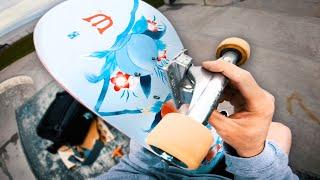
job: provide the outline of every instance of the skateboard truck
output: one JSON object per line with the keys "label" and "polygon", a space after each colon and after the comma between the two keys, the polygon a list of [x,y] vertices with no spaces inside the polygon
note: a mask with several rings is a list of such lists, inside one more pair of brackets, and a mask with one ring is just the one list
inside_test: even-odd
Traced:
{"label": "skateboard truck", "polygon": [[[209,72],[200,66],[194,66],[192,63],[192,58],[184,53],[187,51],[185,50],[178,54],[165,69],[171,92],[176,108],[178,109],[185,104],[189,106],[188,110],[185,114],[190,117],[201,123],[205,124],[208,118],[214,109],[216,109],[221,95],[224,89],[227,84],[227,80],[224,76],[219,73],[215,73]],[[222,57],[218,58],[221,60],[236,64],[239,59],[239,55],[235,50],[230,50],[223,53]]]}
{"label": "skateboard truck", "polygon": [[[217,108],[222,93],[228,82],[227,78],[220,73],[213,73],[206,70],[199,66],[192,65],[192,58],[185,54],[186,50],[182,50],[165,68],[166,73],[174,103],[177,109],[180,109],[183,105],[187,105],[187,111],[182,113],[170,113],[163,117],[156,127],[150,133],[147,138],[147,142],[155,152],[163,158],[180,167],[190,169],[194,169],[198,168],[208,152],[214,141],[211,132],[205,126],[209,117],[213,110]],[[250,48],[247,42],[238,38],[228,38],[221,42],[218,46],[216,53],[216,58],[220,60],[229,62],[238,65],[240,65],[247,61],[250,55]]]}

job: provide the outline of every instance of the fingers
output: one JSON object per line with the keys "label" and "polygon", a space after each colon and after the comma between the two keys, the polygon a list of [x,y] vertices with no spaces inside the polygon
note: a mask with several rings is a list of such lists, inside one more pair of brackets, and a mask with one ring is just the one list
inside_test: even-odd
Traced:
{"label": "fingers", "polygon": [[258,103],[257,101],[264,93],[263,91],[256,82],[252,76],[248,71],[242,69],[235,65],[231,63],[220,60],[215,60],[217,61],[209,61],[203,62],[203,67],[208,70],[214,72],[219,72],[226,76],[237,89],[238,89],[245,99],[248,105],[250,106]]}
{"label": "fingers", "polygon": [[209,123],[215,128],[220,135],[224,139],[223,135],[227,133],[229,130],[235,126],[235,124],[232,119],[229,118],[223,115],[217,111],[214,111],[211,115],[209,119]]}

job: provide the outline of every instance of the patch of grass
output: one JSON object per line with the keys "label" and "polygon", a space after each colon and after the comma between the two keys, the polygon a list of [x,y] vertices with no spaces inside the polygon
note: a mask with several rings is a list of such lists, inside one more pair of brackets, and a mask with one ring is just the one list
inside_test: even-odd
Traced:
{"label": "patch of grass", "polygon": [[0,53],[0,70],[1,70],[12,63],[21,58],[34,51],[35,50],[33,42],[33,34],[30,34],[17,41],[11,45]]}
{"label": "patch of grass", "polygon": [[[10,45],[7,47],[2,51],[0,51],[0,70],[4,69],[7,66],[23,57],[27,55],[35,50],[33,42],[33,34],[29,34],[16,42],[14,44]],[[161,0],[143,0],[147,3],[151,5],[156,8],[157,8],[163,5],[165,1]]]}
{"label": "patch of grass", "polygon": [[156,8],[157,8],[163,5],[164,3],[164,1],[162,0],[144,0],[145,2],[151,5]]}

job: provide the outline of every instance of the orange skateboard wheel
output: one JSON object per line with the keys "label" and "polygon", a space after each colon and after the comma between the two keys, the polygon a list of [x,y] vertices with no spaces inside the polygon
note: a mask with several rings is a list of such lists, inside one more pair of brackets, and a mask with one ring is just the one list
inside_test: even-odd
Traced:
{"label": "orange skateboard wheel", "polygon": [[250,55],[250,47],[248,43],[244,40],[240,38],[235,37],[231,37],[224,40],[218,45],[216,52],[216,57],[217,59],[223,56],[223,54],[226,49],[233,49],[237,51],[241,55],[241,59],[237,62],[238,67],[239,66],[243,64],[249,59]]}
{"label": "orange skateboard wheel", "polygon": [[168,113],[158,124],[150,133],[147,138],[146,143],[151,146],[155,147],[169,154],[174,157],[180,161],[184,164],[186,168],[190,169],[194,169],[198,168],[206,156],[213,142],[213,138],[210,130],[200,123],[185,115],[177,113]]}

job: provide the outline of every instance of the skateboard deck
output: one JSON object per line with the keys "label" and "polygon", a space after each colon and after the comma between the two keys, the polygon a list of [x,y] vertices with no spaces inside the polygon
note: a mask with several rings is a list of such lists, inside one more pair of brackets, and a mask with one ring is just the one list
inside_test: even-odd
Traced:
{"label": "skateboard deck", "polygon": [[[82,1],[74,0],[68,0],[58,5],[45,14],[38,23],[34,32],[34,41],[37,53],[43,65],[59,84],[80,102],[101,117],[107,122],[149,150],[153,151],[145,142],[148,134],[161,120],[161,109],[163,104],[171,99],[170,92],[163,68],[172,59],[184,49],[180,39],[174,28],[161,12],[141,0],[86,0]],[[223,157],[222,146],[222,140],[211,126],[207,125],[214,137],[214,142],[207,156],[200,167],[195,171],[202,172],[209,172],[219,161]]]}

